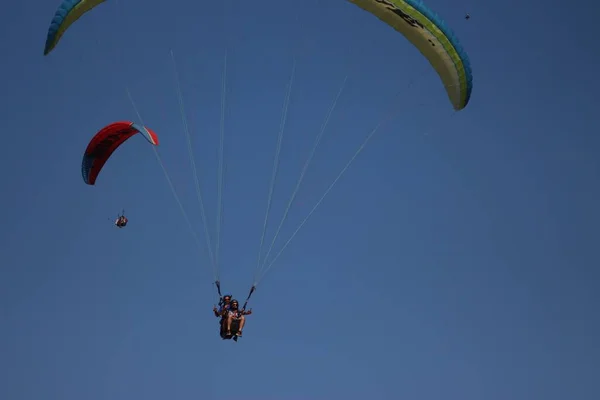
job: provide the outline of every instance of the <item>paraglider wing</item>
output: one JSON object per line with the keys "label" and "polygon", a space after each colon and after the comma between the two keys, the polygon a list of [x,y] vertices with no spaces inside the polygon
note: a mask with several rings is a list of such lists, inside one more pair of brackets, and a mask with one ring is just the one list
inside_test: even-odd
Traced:
{"label": "paraglider wing", "polygon": [[106,162],[117,148],[128,139],[139,132],[153,145],[158,145],[158,138],[155,132],[145,127],[143,127],[131,122],[117,122],[107,126],[102,129],[92,138],[85,151],[82,163],[82,174],[84,182],[89,185],[94,185],[97,177]]}
{"label": "paraglider wing", "polygon": [[44,51],[44,55],[46,55],[53,50],[67,29],[84,14],[105,1],[107,0],[63,0],[56,12],[51,22],[48,32]]}
{"label": "paraglider wing", "polygon": [[472,75],[469,60],[467,55],[452,32],[439,17],[419,0],[347,0],[373,14],[402,34],[425,56],[441,78],[451,102],[455,110],[462,110],[468,103],[471,95],[472,85]]}

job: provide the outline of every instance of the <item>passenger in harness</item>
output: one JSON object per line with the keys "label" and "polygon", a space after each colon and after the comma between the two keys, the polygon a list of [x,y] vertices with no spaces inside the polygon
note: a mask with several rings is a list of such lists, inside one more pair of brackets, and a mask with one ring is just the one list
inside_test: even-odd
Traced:
{"label": "passenger in harness", "polygon": [[[225,335],[229,337],[242,337],[242,331],[245,324],[245,315],[253,314],[251,310],[247,311],[239,309],[238,301],[234,299],[231,301],[227,317],[226,324],[226,331]],[[232,327],[234,328],[232,331]]]}

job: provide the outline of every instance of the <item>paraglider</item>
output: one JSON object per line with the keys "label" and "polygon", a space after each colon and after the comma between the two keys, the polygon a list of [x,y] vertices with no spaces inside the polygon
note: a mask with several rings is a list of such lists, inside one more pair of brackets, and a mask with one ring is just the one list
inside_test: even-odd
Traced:
{"label": "paraglider", "polygon": [[467,55],[452,32],[439,17],[419,0],[347,0],[350,2],[373,14],[402,34],[425,56],[441,78],[450,101],[456,111],[465,108],[470,99],[472,87],[472,75],[469,60]]}
{"label": "paraglider", "polygon": [[238,300],[232,299],[232,294],[227,294],[221,297],[220,282],[218,281],[214,284],[216,284],[219,295],[220,295],[219,308],[213,306],[213,312],[216,318],[220,318],[219,322],[220,328],[220,337],[224,340],[232,339],[237,342],[238,338],[242,337],[242,331],[245,324],[245,316],[253,314],[251,309],[246,312],[246,307],[251,296],[255,289],[255,286],[252,287],[248,296],[243,306],[240,309]]}
{"label": "paraglider", "polygon": [[[428,61],[435,70],[443,84],[452,107],[457,111],[465,108],[470,100],[472,88],[472,74],[469,59],[456,38],[441,19],[419,0],[348,0],[377,17],[403,35]],[[160,144],[156,133],[146,127],[126,121],[112,123],[101,129],[90,141],[84,153],[81,168],[83,180],[88,185],[95,185],[96,180],[102,169],[115,150],[131,137],[139,133],[153,146]],[[221,339],[238,341],[242,335],[247,316],[252,314],[252,310],[245,311],[247,304],[258,283],[256,279],[242,308],[230,294],[221,297],[218,308],[213,306],[213,313],[219,320],[219,331]],[[63,0],[49,28],[44,54],[46,55],[53,50],[67,29],[85,13],[106,0]],[[120,229],[126,227],[129,221],[123,213],[114,220],[114,225]],[[163,165],[163,170],[186,219],[187,217]],[[221,196],[219,188],[219,206],[217,221],[221,220]],[[221,295],[217,272],[215,276],[219,297]],[[266,272],[274,261],[267,265],[268,253],[265,258]],[[224,93],[221,108],[225,111],[224,98]],[[223,93],[225,89],[226,75],[224,74]],[[465,20],[470,19],[470,14],[465,14]],[[214,269],[218,268],[218,258]],[[373,136],[374,130],[366,140]],[[329,188],[318,204],[328,192]],[[219,248],[217,240],[217,254]],[[346,167],[339,176],[344,173]]]}
{"label": "paraglider", "polygon": [[128,222],[128,220],[124,215],[120,215],[115,221],[115,225],[119,228],[122,228],[126,226]]}
{"label": "paraglider", "polygon": [[247,311],[239,308],[239,303],[236,299],[231,300],[231,295],[228,295],[228,297],[224,297],[224,302],[218,311],[215,307],[213,311],[217,317],[221,317],[219,322],[220,326],[220,335],[223,340],[232,339],[236,342],[240,336],[242,338],[242,333],[245,322],[245,316],[252,314],[252,310]]}
{"label": "paraglider", "polygon": [[226,318],[224,322],[221,326],[221,337],[224,339],[231,338],[233,337],[237,342],[237,338],[241,337],[243,328],[245,324],[245,315],[253,314],[251,310],[246,311],[239,308],[239,304],[237,300],[233,299],[230,304],[229,310]]}
{"label": "paraglider", "polygon": [[[123,228],[127,226],[128,220],[129,219],[125,216],[124,211],[124,210],[119,214],[118,214],[116,219],[114,221],[114,225],[119,228]],[[109,220],[112,220],[110,217]]]}
{"label": "paraglider", "polygon": [[53,50],[60,40],[65,31],[84,14],[105,1],[107,0],[63,0],[56,11],[48,30],[44,51],[44,55],[46,55]]}
{"label": "paraglider", "polygon": [[98,175],[109,158],[118,147],[135,134],[140,133],[150,143],[155,146],[159,144],[157,134],[148,128],[140,126],[132,122],[116,122],[103,128],[92,138],[85,151],[82,162],[82,176],[85,183],[89,185],[94,185]]}

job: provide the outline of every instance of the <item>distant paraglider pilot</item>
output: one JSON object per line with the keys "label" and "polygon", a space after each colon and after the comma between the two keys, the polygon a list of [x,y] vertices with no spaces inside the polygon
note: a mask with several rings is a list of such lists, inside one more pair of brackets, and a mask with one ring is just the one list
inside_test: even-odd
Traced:
{"label": "distant paraglider pilot", "polygon": [[115,224],[118,228],[122,228],[126,226],[128,222],[128,220],[124,215],[120,215],[115,222]]}

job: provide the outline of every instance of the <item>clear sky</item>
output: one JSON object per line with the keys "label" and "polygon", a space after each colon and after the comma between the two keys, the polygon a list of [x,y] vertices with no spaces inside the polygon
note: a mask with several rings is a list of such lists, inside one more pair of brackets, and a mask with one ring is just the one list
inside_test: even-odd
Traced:
{"label": "clear sky", "polygon": [[[253,399],[591,400],[600,398],[599,248],[599,122],[600,61],[598,2],[589,0],[555,6],[545,1],[426,1],[451,26],[470,55],[474,78],[473,96],[466,109],[455,114],[433,69],[403,37],[367,13],[342,0],[191,1],[123,0],[102,4],[71,27],[49,57],[42,56],[47,27],[60,1],[6,1],[0,26],[0,118],[2,122],[0,264],[0,398],[8,400]],[[261,281],[250,303],[254,311],[239,343],[220,340],[212,311],[216,296],[169,50],[175,54],[213,248],[216,240],[218,155],[221,114],[221,78],[227,50],[220,272],[224,289],[242,301],[253,283],[283,105],[295,56],[296,65],[265,243],[269,246],[307,156],[346,74],[348,78],[272,254],[279,251],[372,129],[393,109],[400,111],[391,122],[384,124]],[[157,132],[161,141],[158,150],[199,241],[194,238],[148,142],[134,137],[114,153],[93,187],[83,184],[80,169],[82,154],[91,137],[108,122],[138,119],[125,91],[128,87],[145,124]],[[111,221],[124,208],[131,223],[119,231]]]}

